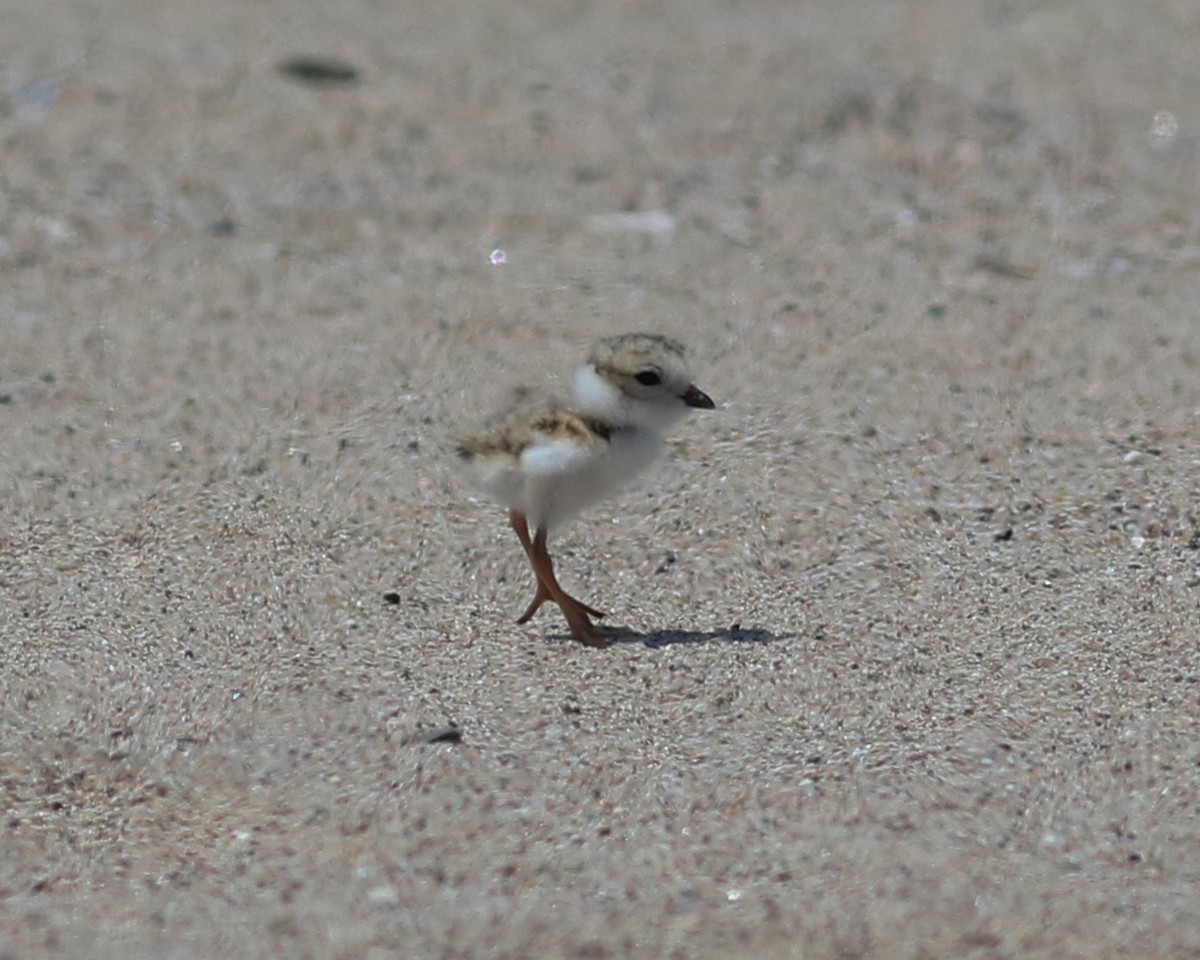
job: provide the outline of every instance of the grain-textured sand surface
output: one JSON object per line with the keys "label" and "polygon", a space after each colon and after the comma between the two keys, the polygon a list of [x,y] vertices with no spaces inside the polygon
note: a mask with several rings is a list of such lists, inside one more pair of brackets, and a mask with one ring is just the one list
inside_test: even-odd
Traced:
{"label": "grain-textured sand surface", "polygon": [[[1200,948],[1200,11],[1193,0],[924,0],[910,3],[630,0],[465,3],[2,0],[0,25],[0,958],[121,958],[1197,958]],[[667,333],[691,345],[699,383],[719,404],[681,425],[654,474],[556,539],[563,584],[629,631],[603,652],[572,643],[557,609],[516,627],[533,581],[501,509],[463,492],[452,441],[523,387],[556,390],[594,338],[633,329]],[[298,54],[342,59],[358,80],[323,84],[279,70]]]}

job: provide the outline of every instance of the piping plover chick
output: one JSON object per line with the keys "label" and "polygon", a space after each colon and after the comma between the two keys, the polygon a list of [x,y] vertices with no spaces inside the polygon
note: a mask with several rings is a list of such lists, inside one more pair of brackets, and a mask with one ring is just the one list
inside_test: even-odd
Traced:
{"label": "piping plover chick", "polygon": [[527,623],[547,600],[557,603],[565,616],[573,638],[588,646],[605,646],[605,632],[591,621],[605,615],[569,595],[557,581],[547,546],[548,535],[584,509],[613,494],[652,463],[664,446],[663,434],[693,409],[714,409],[713,401],[690,381],[683,344],[663,336],[635,333],[600,340],[574,374],[572,403],[548,401],[520,407],[495,419],[483,433],[462,440],[457,451],[474,486],[509,509],[509,520],[526,553],[538,581],[535,596],[517,623]]}

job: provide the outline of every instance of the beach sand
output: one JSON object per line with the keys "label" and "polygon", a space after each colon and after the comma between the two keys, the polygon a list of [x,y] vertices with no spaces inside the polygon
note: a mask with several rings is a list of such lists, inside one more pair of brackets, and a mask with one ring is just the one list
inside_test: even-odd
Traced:
{"label": "beach sand", "polygon": [[[0,958],[121,958],[1079,958],[1200,956],[1200,443],[1199,17],[1192,2],[769,2],[219,3],[2,0],[0,41]],[[555,538],[563,585],[629,631],[605,651],[572,643],[556,609],[517,627],[533,579],[500,508],[471,496],[454,471],[453,440],[523,389],[558,391],[592,339],[634,329],[665,333],[690,344],[698,383],[718,404],[679,427],[656,471]],[[306,55],[346,64],[354,73],[285,68]]]}

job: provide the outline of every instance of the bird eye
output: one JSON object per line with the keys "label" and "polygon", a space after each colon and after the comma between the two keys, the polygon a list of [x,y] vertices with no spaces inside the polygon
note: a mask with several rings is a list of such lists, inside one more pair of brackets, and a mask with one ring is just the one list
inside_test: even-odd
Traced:
{"label": "bird eye", "polygon": [[635,379],[641,384],[645,386],[655,386],[662,383],[662,377],[658,372],[651,370],[646,370],[636,374]]}

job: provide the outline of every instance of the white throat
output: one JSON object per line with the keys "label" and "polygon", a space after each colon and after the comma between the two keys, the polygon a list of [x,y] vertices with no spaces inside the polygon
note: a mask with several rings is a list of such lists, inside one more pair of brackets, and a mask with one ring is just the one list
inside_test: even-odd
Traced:
{"label": "white throat", "polygon": [[576,369],[574,379],[574,393],[576,405],[580,412],[616,426],[626,426],[630,420],[627,405],[628,400],[618,387],[603,377],[590,364],[584,363]]}

